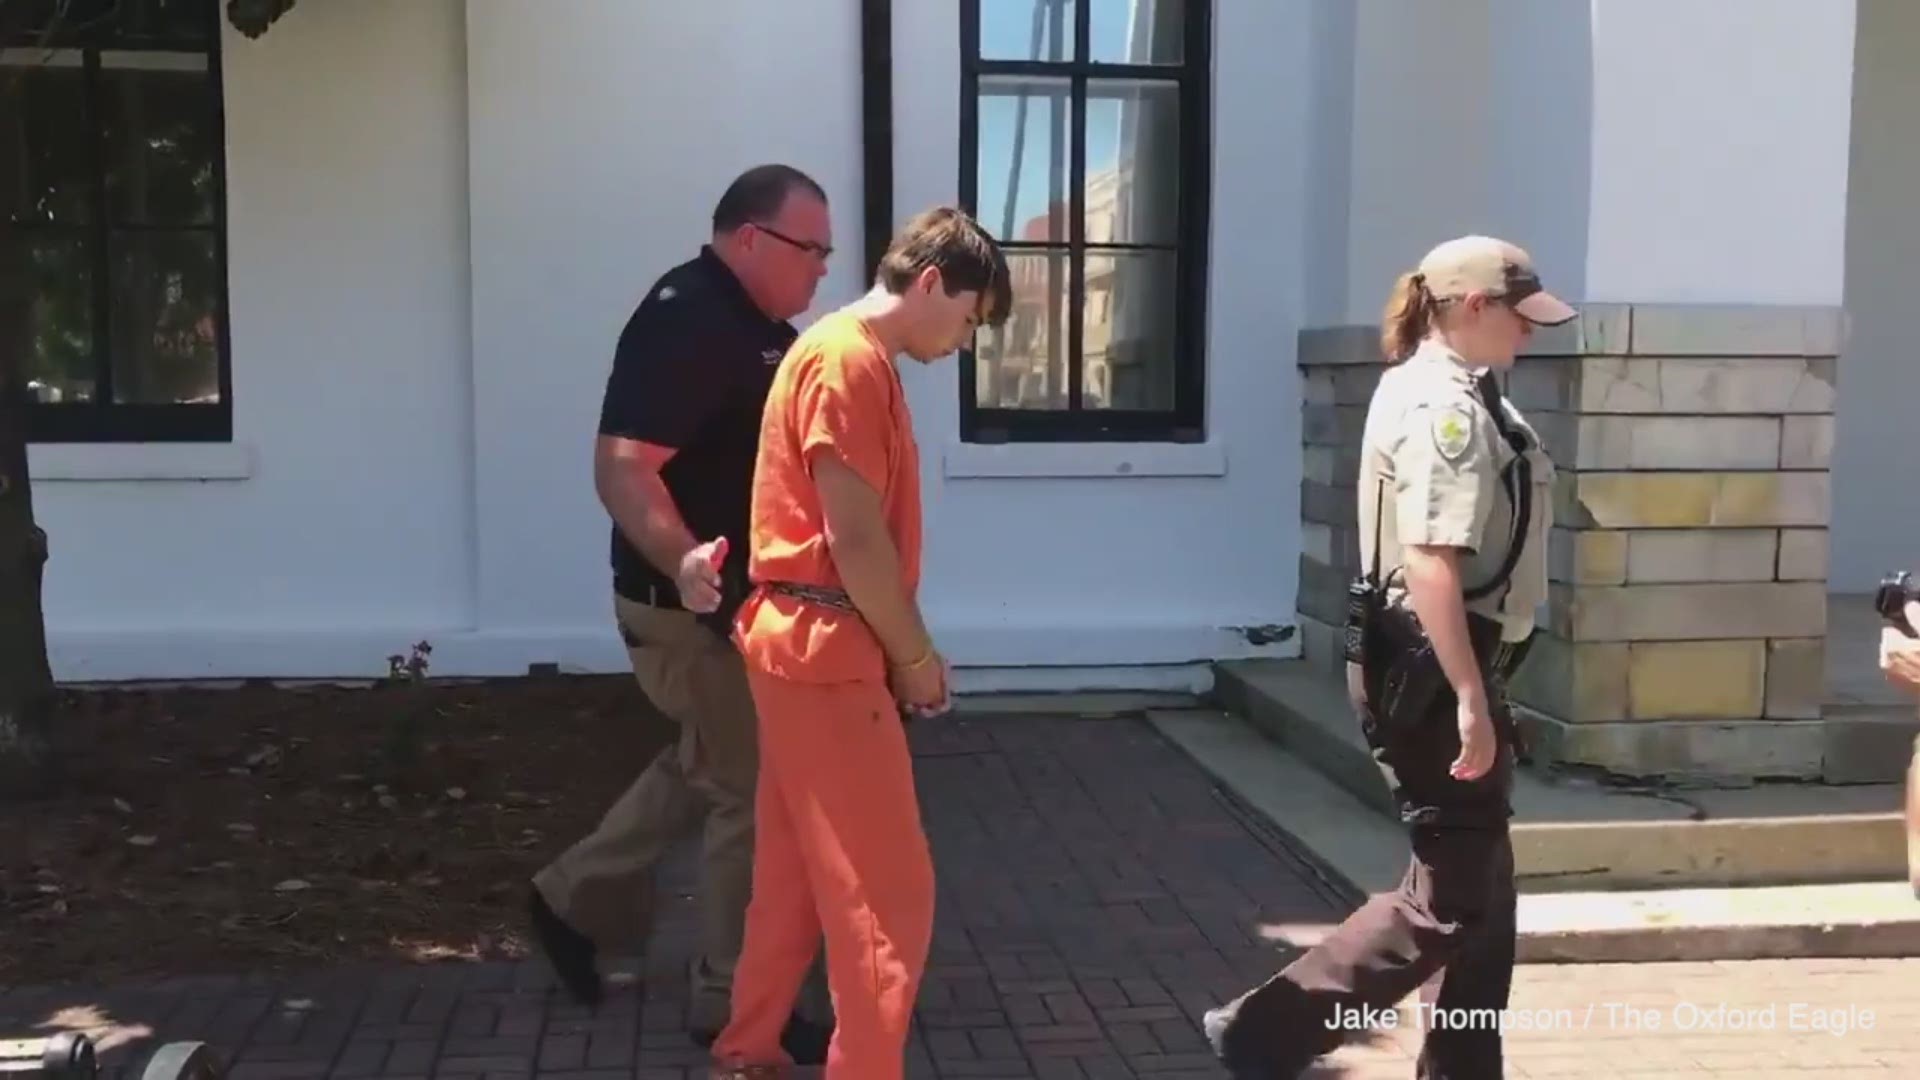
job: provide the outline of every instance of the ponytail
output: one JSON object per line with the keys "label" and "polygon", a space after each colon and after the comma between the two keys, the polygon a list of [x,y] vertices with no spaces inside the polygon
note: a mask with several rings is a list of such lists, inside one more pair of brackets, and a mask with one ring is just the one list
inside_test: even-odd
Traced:
{"label": "ponytail", "polygon": [[1425,287],[1424,276],[1416,271],[1401,274],[1395,283],[1383,315],[1381,345],[1388,364],[1399,363],[1412,354],[1429,330],[1433,308],[1432,300]]}

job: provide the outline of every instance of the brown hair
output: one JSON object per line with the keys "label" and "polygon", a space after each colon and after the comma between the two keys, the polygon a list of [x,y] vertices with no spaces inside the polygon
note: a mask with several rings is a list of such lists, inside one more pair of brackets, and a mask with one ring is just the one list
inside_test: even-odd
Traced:
{"label": "brown hair", "polygon": [[1011,305],[1010,277],[1004,253],[987,231],[965,212],[947,205],[925,210],[902,227],[879,262],[875,278],[890,294],[902,294],[920,273],[930,266],[939,269],[946,293],[951,297],[970,290],[979,293],[986,308],[984,320],[996,325],[1004,321]]}
{"label": "brown hair", "polygon": [[1411,355],[1430,329],[1434,310],[1433,299],[1425,287],[1424,275],[1410,271],[1401,275],[1396,281],[1383,313],[1381,345],[1388,364],[1399,363]]}
{"label": "brown hair", "polygon": [[715,234],[730,232],[750,223],[770,222],[779,214],[794,191],[806,192],[823,204],[828,202],[826,193],[816,181],[800,170],[783,164],[767,164],[753,167],[740,174],[723,193],[713,210],[712,225]]}

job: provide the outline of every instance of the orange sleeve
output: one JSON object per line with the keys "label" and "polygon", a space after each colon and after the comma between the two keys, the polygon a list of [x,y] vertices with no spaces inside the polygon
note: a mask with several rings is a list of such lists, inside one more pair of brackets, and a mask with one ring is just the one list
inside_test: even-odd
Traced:
{"label": "orange sleeve", "polygon": [[877,369],[887,361],[875,356],[866,344],[834,342],[823,345],[811,366],[813,371],[800,382],[793,415],[803,458],[809,461],[816,450],[830,450],[877,492],[884,492],[889,471],[889,437],[893,425],[885,371]]}

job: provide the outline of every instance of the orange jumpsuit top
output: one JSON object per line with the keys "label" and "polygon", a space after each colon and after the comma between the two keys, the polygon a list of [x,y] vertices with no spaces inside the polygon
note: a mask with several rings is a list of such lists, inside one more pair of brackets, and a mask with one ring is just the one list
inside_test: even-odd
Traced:
{"label": "orange jumpsuit top", "polygon": [[[879,494],[886,524],[898,556],[906,595],[914,596],[919,581],[922,543],[918,452],[904,390],[890,354],[858,317],[837,311],[820,319],[796,340],[783,359],[766,402],[751,493],[748,573],[753,582],[782,581],[844,589],[827,545],[824,515],[808,464],[809,454],[831,451]],[[736,638],[748,664],[770,674],[798,681],[822,683],[887,680],[886,657],[876,637],[857,613],[758,588],[752,592],[736,618]]]}

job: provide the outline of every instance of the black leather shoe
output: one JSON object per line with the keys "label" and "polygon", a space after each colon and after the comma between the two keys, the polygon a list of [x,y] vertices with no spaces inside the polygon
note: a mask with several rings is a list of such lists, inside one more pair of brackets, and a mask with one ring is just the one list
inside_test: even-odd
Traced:
{"label": "black leather shoe", "polygon": [[816,1066],[825,1064],[830,1041],[834,1031],[834,1026],[817,1024],[796,1013],[791,1015],[783,1031],[781,1041],[782,1047],[798,1066]]}
{"label": "black leather shoe", "polygon": [[1291,1078],[1298,1075],[1299,1070],[1285,1070],[1254,1059],[1229,1039],[1229,1029],[1235,1015],[1231,1005],[1208,1010],[1203,1016],[1202,1030],[1215,1056],[1225,1067],[1234,1080],[1271,1080],[1276,1077]]}
{"label": "black leather shoe", "polygon": [[604,984],[596,963],[597,949],[593,941],[567,924],[554,913],[537,889],[529,889],[529,917],[536,939],[559,980],[576,1002],[596,1008],[603,998]]}

